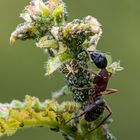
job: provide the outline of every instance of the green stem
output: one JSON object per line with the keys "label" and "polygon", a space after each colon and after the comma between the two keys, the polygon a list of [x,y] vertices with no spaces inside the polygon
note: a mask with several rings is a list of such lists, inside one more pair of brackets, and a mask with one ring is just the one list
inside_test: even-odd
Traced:
{"label": "green stem", "polygon": [[[102,127],[92,133],[87,134],[89,135],[83,136],[89,131],[87,131],[89,126],[85,120],[81,119],[78,124],[73,122],[74,123],[65,123],[69,120],[74,116],[75,112],[75,110],[79,110],[80,105],[75,103],[76,102],[63,102],[62,104],[58,104],[55,100],[45,100],[44,102],[40,102],[38,98],[27,96],[24,102],[16,101],[12,101],[12,103],[8,104],[1,104],[0,113],[0,136],[6,135],[10,136],[14,134],[16,131],[24,128],[37,127],[47,127],[52,128],[57,130],[57,128],[60,133],[63,133],[67,135],[75,140],[93,140],[98,138],[101,140],[105,140],[103,136],[103,134]],[[6,114],[4,117],[4,113]]]}

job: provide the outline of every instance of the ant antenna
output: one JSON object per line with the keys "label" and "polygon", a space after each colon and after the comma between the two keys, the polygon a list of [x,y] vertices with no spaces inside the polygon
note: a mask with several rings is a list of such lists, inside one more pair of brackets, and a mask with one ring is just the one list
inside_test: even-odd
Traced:
{"label": "ant antenna", "polygon": [[107,52],[100,50],[93,51],[89,50],[88,52],[90,53],[94,52],[97,53],[95,52],[100,53],[107,54],[111,54],[111,52]]}

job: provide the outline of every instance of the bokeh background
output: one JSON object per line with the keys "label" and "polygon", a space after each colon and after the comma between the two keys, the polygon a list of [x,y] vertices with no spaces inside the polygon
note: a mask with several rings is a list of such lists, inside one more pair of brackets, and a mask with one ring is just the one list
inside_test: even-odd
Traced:
{"label": "bokeh background", "polygon": [[[102,23],[103,27],[103,35],[97,47],[102,50],[111,52],[114,60],[121,60],[121,63],[125,70],[121,72],[116,74],[111,80],[109,87],[120,89],[119,90],[118,94],[109,96],[108,95],[107,100],[113,111],[114,112],[112,116],[114,120],[113,124],[110,127],[112,131],[118,140],[138,140],[140,136],[140,92],[139,94],[140,72],[140,25],[140,0],[64,0],[67,4],[69,13],[69,21],[75,18],[81,18],[88,15],[92,15],[98,19]],[[43,51],[35,47],[34,41],[24,41],[26,42],[18,41],[12,48],[9,44],[9,38],[11,33],[15,28],[18,24],[22,22],[22,19],[19,18],[19,15],[22,10],[29,2],[29,0],[0,0],[0,102],[9,102],[13,99],[23,99],[26,94],[33,95],[39,97],[41,100],[52,97],[50,93],[56,90],[61,87],[64,83],[63,76],[59,73],[54,74],[53,76],[47,77],[44,76],[45,71],[44,66],[47,56],[43,52]],[[10,137],[2,137],[1,140],[21,140],[25,139],[27,140],[32,139],[36,140],[43,139],[53,139],[62,140],[62,137],[55,133],[51,132],[45,128],[36,128],[32,129],[27,129],[22,131],[18,131],[14,136]]]}

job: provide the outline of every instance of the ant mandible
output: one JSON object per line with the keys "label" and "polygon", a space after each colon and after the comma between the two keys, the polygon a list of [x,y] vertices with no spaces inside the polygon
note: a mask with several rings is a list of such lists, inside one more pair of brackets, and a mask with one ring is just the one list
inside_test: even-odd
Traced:
{"label": "ant mandible", "polygon": [[[85,111],[78,116],[75,117],[69,120],[68,122],[72,120],[80,117],[84,115],[85,120],[89,122],[93,121],[97,119],[103,114],[105,108],[109,113],[97,126],[88,132],[89,133],[100,127],[110,116],[112,113],[111,109],[109,107],[105,101],[101,97],[102,95],[106,95],[111,94],[117,92],[117,90],[115,89],[107,89],[108,82],[112,74],[108,72],[106,68],[107,66],[107,60],[105,56],[106,55],[95,53],[91,53],[90,56],[93,62],[97,67],[97,68],[101,69],[99,73],[97,75],[95,72],[91,72],[95,75],[93,82],[96,85],[93,87],[82,88],[78,88],[76,89],[83,90],[89,90],[88,94],[88,98],[86,106],[84,109]],[[100,93],[102,92],[106,92],[104,94]]]}

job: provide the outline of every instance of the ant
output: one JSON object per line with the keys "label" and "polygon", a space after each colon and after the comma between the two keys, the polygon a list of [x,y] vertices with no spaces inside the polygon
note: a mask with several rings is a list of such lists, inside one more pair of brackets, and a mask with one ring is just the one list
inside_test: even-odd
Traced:
{"label": "ant", "polygon": [[[117,90],[115,89],[107,89],[108,82],[112,74],[108,72],[106,68],[107,66],[107,60],[105,56],[106,55],[95,53],[94,52],[90,54],[91,59],[96,66],[100,69],[100,71],[97,75],[95,72],[91,72],[95,75],[93,82],[95,85],[94,87],[81,88],[77,88],[75,89],[82,90],[88,90],[88,97],[86,107],[84,109],[85,111],[78,116],[75,117],[69,120],[68,122],[72,120],[83,116],[84,114],[84,119],[89,122],[91,122],[99,118],[103,113],[105,109],[110,113],[94,128],[87,133],[89,133],[100,127],[110,116],[112,113],[111,109],[110,108],[105,101],[101,97],[102,95],[106,95],[111,94],[117,92]],[[101,92],[105,92],[106,93],[101,93]]]}
{"label": "ant", "polygon": [[99,73],[97,75],[95,72],[91,71],[95,76],[94,79],[93,84],[95,84],[95,87],[93,88],[87,88],[90,89],[94,89],[93,92],[95,92],[91,94],[93,94],[95,93],[95,94],[103,92],[107,92],[107,94],[111,94],[117,92],[117,90],[115,89],[107,89],[108,82],[110,78],[112,75],[112,73],[108,72],[106,68],[107,66],[107,57],[106,59],[105,55],[96,53],[93,53],[90,55],[92,60],[97,67],[97,68],[101,69]]}

